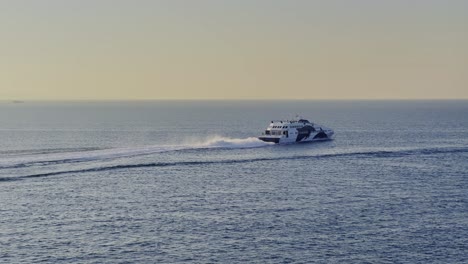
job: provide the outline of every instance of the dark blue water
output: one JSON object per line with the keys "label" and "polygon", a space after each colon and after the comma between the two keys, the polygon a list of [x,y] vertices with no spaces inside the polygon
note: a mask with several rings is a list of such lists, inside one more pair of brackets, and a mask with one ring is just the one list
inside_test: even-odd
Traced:
{"label": "dark blue water", "polygon": [[[468,263],[468,101],[245,101],[202,102],[26,103],[22,104],[0,103],[0,263],[218,263]],[[289,118],[297,114],[334,129],[337,137],[333,141],[292,145],[271,145],[255,140],[272,119]]]}

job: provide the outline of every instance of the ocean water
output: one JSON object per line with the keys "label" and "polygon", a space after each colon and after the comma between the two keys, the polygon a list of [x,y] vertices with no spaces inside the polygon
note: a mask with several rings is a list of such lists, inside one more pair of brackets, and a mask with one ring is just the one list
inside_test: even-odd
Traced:
{"label": "ocean water", "polygon": [[[145,102],[52,102],[0,103],[0,263],[354,263],[468,263],[468,101],[149,101]],[[267,144],[256,139],[272,119],[287,119],[297,114],[334,129],[337,136],[332,141],[286,145]]]}

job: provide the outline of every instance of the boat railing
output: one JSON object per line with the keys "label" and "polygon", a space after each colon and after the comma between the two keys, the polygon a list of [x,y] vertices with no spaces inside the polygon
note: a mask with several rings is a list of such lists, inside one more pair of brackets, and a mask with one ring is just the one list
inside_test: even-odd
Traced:
{"label": "boat railing", "polygon": [[299,120],[272,120],[271,123],[287,123],[285,124],[292,123],[306,123],[304,122],[299,122]]}

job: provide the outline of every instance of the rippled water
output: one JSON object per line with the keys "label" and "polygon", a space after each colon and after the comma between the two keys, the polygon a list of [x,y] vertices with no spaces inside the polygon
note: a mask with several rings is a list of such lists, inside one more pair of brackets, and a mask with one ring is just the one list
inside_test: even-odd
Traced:
{"label": "rippled water", "polygon": [[[176,102],[50,103],[0,104],[0,263],[176,263],[180,262],[225,263],[468,263],[468,101],[241,101]],[[255,140],[272,119],[289,118],[297,113],[335,130],[336,138],[332,141],[287,145],[273,145]]]}

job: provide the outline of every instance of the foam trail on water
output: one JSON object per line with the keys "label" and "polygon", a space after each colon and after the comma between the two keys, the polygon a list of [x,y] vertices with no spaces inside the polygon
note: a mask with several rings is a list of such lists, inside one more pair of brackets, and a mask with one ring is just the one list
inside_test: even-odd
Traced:
{"label": "foam trail on water", "polygon": [[273,144],[262,141],[255,137],[251,137],[242,139],[236,138],[231,138],[219,136],[213,136],[202,141],[200,142],[195,142],[191,144],[194,148],[253,148],[267,146]]}
{"label": "foam trail on water", "polygon": [[24,167],[35,165],[44,165],[81,162],[104,160],[154,154],[157,153],[196,149],[207,149],[222,148],[229,149],[252,148],[266,146],[271,144],[252,137],[242,139],[238,138],[231,138],[219,136],[212,136],[203,140],[191,140],[191,143],[186,143],[179,145],[159,145],[125,148],[118,148],[97,150],[69,152],[63,153],[37,154],[16,156],[14,157],[0,158],[0,169]]}

